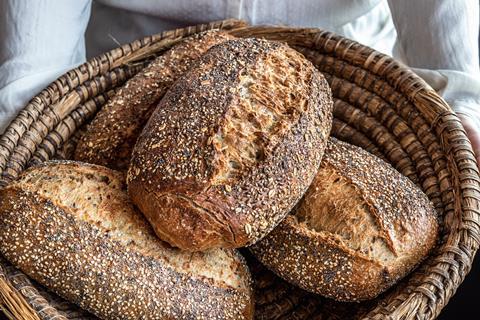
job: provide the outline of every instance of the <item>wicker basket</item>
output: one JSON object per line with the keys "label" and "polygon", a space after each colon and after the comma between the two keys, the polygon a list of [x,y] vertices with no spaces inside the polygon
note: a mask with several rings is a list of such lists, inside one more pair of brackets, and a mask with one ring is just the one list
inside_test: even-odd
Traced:
{"label": "wicker basket", "polygon": [[[95,58],[62,76],[39,94],[22,110],[0,139],[0,185],[5,185],[31,164],[68,153],[75,141],[75,134],[82,125],[88,122],[114,91],[155,57],[186,36],[209,29],[220,28],[242,37],[254,36],[286,42],[301,52],[323,72],[331,86],[335,100],[333,135],[341,139],[362,147],[385,159],[424,190],[435,206],[441,218],[443,228],[440,243],[430,258],[393,289],[372,302],[352,305],[337,303],[316,297],[286,284],[259,267],[252,268],[257,279],[257,318],[312,319],[355,317],[382,319],[431,319],[436,317],[460,284],[470,269],[474,255],[479,245],[479,222],[480,178],[470,143],[459,120],[446,103],[423,81],[411,71],[391,58],[355,42],[322,30],[273,27],[250,27],[239,21],[228,20],[161,33],[133,42]],[[45,290],[0,257],[0,305],[11,319],[90,319],[95,318]],[[341,313],[346,309],[355,310],[347,316]]]}

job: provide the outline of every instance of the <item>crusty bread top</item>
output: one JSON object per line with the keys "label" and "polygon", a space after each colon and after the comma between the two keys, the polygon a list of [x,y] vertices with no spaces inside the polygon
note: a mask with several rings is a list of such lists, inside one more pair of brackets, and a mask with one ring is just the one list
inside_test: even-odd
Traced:
{"label": "crusty bread top", "polygon": [[16,187],[33,192],[52,201],[59,207],[66,208],[74,214],[76,218],[98,228],[107,234],[113,240],[144,256],[150,257],[163,262],[177,272],[182,273],[201,280],[214,281],[216,286],[233,288],[248,291],[249,284],[241,256],[233,251],[220,249],[199,253],[184,252],[172,247],[157,238],[149,224],[131,203],[125,190],[124,177],[121,173],[99,166],[67,161],[50,161],[27,170],[9,187]]}
{"label": "crusty bread top", "polygon": [[161,98],[173,83],[177,79],[189,69],[194,62],[212,46],[235,37],[224,32],[216,30],[210,30],[190,37],[181,42],[156,59],[150,64],[126,83],[112,99],[99,111],[78,143],[75,153],[75,160],[102,165],[115,169],[127,171],[132,150],[137,138],[146,122]]}
{"label": "crusty bread top", "polygon": [[157,238],[139,213],[134,208],[125,193],[122,176],[106,168],[69,162],[47,164],[27,170],[18,181],[0,190],[0,251],[9,260],[33,279],[70,301],[104,319],[251,319],[253,311],[249,272],[241,256],[234,251],[219,250],[200,254],[183,253],[169,247]]}
{"label": "crusty bread top", "polygon": [[329,141],[321,167],[311,186],[294,211],[294,216],[303,227],[317,233],[327,241],[338,244],[339,248],[358,258],[381,266],[394,278],[401,276],[425,256],[435,244],[438,230],[438,224],[435,209],[425,194],[411,181],[397,171],[389,164],[356,146],[331,138]]}
{"label": "crusty bread top", "polygon": [[158,219],[146,211],[157,211],[141,201],[149,194],[172,204],[179,196],[198,212],[198,218],[192,218],[193,210],[189,209],[179,213],[185,217],[184,227],[203,220],[207,230],[201,234],[202,226],[197,226],[186,239],[170,235],[175,229],[171,224],[162,222],[167,231],[156,229],[157,234],[172,244],[192,251],[215,246],[236,247],[253,243],[266,234],[285,216],[307,187],[316,172],[331,125],[331,93],[325,80],[309,61],[300,54],[284,44],[257,39],[238,39],[228,41],[213,47],[167,93],[145,127],[135,146],[127,179],[132,198],[151,222]]}
{"label": "crusty bread top", "polygon": [[319,171],[302,199],[287,218],[274,230],[263,239],[252,247],[252,252],[265,264],[283,278],[307,290],[341,301],[356,301],[374,298],[404,276],[422,260],[436,244],[438,228],[437,216],[432,204],[424,193],[406,177],[402,175],[389,164],[358,147],[330,138]]}
{"label": "crusty bread top", "polygon": [[293,218],[303,227],[321,234],[326,238],[330,238],[345,247],[351,249],[350,253],[363,255],[374,261],[381,259],[387,261],[396,257],[388,245],[380,226],[364,200],[363,196],[349,180],[336,171],[334,167],[325,161],[304,197],[295,210]]}
{"label": "crusty bread top", "polygon": [[[148,184],[165,185],[179,181],[186,180],[196,184],[232,185],[268,154],[296,121],[308,102],[304,87],[312,80],[301,75],[313,76],[301,69],[311,67],[302,63],[304,59],[295,51],[282,44],[255,39],[240,39],[228,41],[219,46],[215,46],[195,65],[194,70],[174,85],[160,104],[149,123],[156,122],[162,125],[154,130],[144,130],[141,139],[137,144],[137,149],[147,150],[162,157],[155,163],[149,163],[142,158],[137,158],[137,162],[133,163],[129,175],[132,181],[142,172]],[[171,139],[177,143],[172,151],[164,142],[171,144]],[[295,73],[288,67],[289,63],[296,68]],[[180,123],[182,119],[189,123]],[[287,70],[294,74],[286,74]],[[148,139],[153,135],[156,139]]]}
{"label": "crusty bread top", "polygon": [[[313,186],[309,191],[300,205],[296,215],[306,215],[309,208],[316,211],[315,216],[319,223],[320,230],[336,234],[343,239],[345,244],[355,250],[371,248],[366,252],[358,252],[375,261],[391,262],[396,264],[401,263],[404,256],[406,260],[419,259],[419,255],[423,255],[434,245],[438,228],[436,211],[423,191],[411,181],[397,171],[389,164],[360,148],[335,139],[331,138],[328,143],[321,170],[324,174],[319,174],[314,180]],[[322,201],[321,194],[317,193],[317,186],[323,190],[328,189],[326,182],[328,172],[336,177],[330,186],[348,193],[348,197],[342,196],[349,202],[344,204],[348,208],[342,217],[338,216],[340,209],[328,210],[325,206],[328,200]],[[364,226],[365,230],[355,230],[360,225]],[[323,205],[319,206],[315,203],[317,198]],[[332,196],[335,192],[326,190]],[[340,195],[334,199],[341,199]]]}

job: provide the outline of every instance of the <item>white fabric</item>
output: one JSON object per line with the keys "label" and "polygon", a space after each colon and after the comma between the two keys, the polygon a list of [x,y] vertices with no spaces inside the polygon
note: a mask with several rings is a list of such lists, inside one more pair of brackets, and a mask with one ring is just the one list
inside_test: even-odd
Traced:
{"label": "white fabric", "polygon": [[86,28],[90,11],[90,3],[86,1],[65,1],[61,0],[49,1],[31,1],[1,0],[0,5],[0,123],[0,134],[4,131],[5,127],[18,112],[32,97],[66,71],[74,67],[85,60],[85,44],[83,34]]}
{"label": "white fabric", "polygon": [[94,56],[118,46],[118,43],[127,43],[145,35],[156,33],[160,30],[164,30],[228,18],[236,18],[245,20],[252,24],[264,24],[287,25],[324,28],[344,35],[348,37],[390,53],[396,37],[387,2],[383,0],[363,0],[359,1],[345,0],[257,0],[234,1],[216,0],[191,0],[157,1],[154,5],[152,1],[101,0],[93,2],[92,14],[86,36],[87,48],[87,56]]}
{"label": "white fabric", "polygon": [[411,66],[445,97],[456,110],[475,118],[480,129],[480,80],[478,58],[479,5],[477,0],[387,0],[350,0],[177,0],[173,1],[167,0],[106,0],[96,1],[86,0],[1,0],[0,5],[0,128],[1,133],[13,116],[39,91],[64,72],[85,61],[85,57],[95,55],[117,46],[117,42],[126,43],[143,36],[164,30],[198,23],[229,18],[241,18],[253,24],[277,24],[299,26],[319,27],[336,32],[400,59]]}
{"label": "white fabric", "polygon": [[480,129],[480,77],[478,48],[479,44],[479,0],[389,0],[390,6],[398,36],[396,55],[403,58],[405,63],[414,68],[415,72],[425,79],[434,89],[438,91],[457,113],[462,113],[468,115],[479,131]]}

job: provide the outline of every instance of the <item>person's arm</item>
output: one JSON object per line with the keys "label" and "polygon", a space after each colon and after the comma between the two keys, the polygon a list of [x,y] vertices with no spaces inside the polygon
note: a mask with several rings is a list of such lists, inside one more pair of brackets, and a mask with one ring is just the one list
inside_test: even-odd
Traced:
{"label": "person's arm", "polygon": [[70,69],[85,61],[85,53],[84,34],[90,15],[91,0],[77,0],[73,1],[55,0],[2,0],[0,6],[0,134],[18,112],[31,98],[59,76]]}
{"label": "person's arm", "polygon": [[389,4],[398,36],[397,45],[403,60],[436,89],[457,113],[460,117],[475,150],[477,159],[480,159],[480,80],[478,43],[479,29],[479,0],[389,0]]}

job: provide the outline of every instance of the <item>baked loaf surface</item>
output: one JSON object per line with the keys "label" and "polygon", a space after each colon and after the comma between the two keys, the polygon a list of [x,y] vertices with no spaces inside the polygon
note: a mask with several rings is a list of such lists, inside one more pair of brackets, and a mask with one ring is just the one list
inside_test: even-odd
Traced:
{"label": "baked loaf surface", "polygon": [[175,83],[164,97],[145,127],[136,144],[127,178],[129,194],[150,222],[159,237],[176,247],[194,251],[220,247],[228,248],[245,246],[254,243],[275,227],[285,216],[304,193],[318,169],[332,121],[332,98],[327,82],[308,60],[294,50],[283,44],[256,39],[236,39],[212,47],[185,76]]}
{"label": "baked loaf surface", "polygon": [[433,207],[424,193],[409,180],[384,161],[359,148],[331,138],[329,142],[319,172],[303,198],[288,217],[266,237],[251,248],[255,256],[265,265],[286,280],[307,290],[341,301],[359,301],[373,298],[387,289],[405,275],[425,257],[435,244],[438,229],[437,218]]}
{"label": "baked loaf surface", "polygon": [[85,309],[104,319],[251,319],[253,311],[250,275],[243,258],[236,251],[219,249],[198,253],[181,252],[158,239],[147,222],[129,200],[125,188],[123,175],[103,167],[72,162],[52,162],[26,170],[17,181],[0,191],[0,251],[13,263],[28,275],[48,288]]}
{"label": "baked loaf surface", "polygon": [[128,81],[110,101],[99,111],[78,143],[73,159],[86,162],[105,166],[119,170],[126,171],[129,165],[131,153],[140,132],[160,100],[171,85],[191,67],[192,63],[202,55],[212,46],[235,37],[220,31],[208,31],[190,37],[173,47]]}
{"label": "baked loaf surface", "polygon": [[317,294],[311,293],[297,287],[280,278],[254,258],[246,250],[241,252],[246,259],[252,275],[255,298],[255,320],[276,320],[280,319],[299,320],[330,320],[363,319],[368,311],[375,307],[375,299],[371,302],[357,303],[348,303],[335,301],[331,299],[327,299]]}

